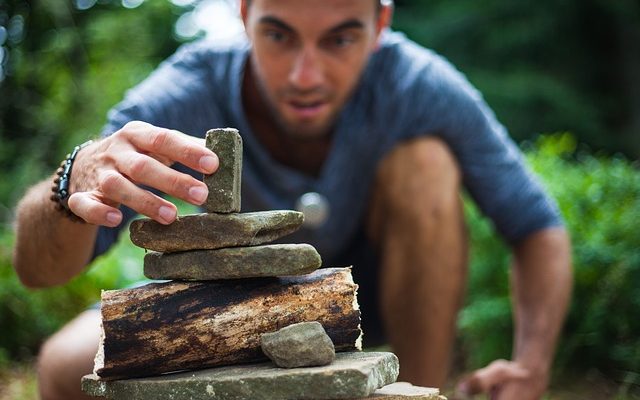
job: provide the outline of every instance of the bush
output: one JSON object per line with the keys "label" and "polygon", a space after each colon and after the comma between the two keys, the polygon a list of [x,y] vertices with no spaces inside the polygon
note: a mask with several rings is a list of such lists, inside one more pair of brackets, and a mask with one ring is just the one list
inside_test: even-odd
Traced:
{"label": "bush", "polygon": [[14,236],[7,228],[0,235],[0,324],[3,328],[3,333],[0,337],[0,365],[8,359],[27,359],[36,354],[42,340],[57,330],[66,322],[99,299],[101,289],[112,289],[126,285],[142,278],[141,269],[143,250],[133,246],[129,240],[123,240],[107,255],[99,258],[89,270],[64,286],[32,291],[21,285],[11,265],[11,252]]}
{"label": "bush", "polygon": [[[560,370],[583,370],[592,366],[616,374],[640,370],[640,320],[636,316],[640,308],[640,228],[640,173],[637,165],[619,156],[609,157],[593,155],[586,149],[579,149],[571,134],[542,136],[534,145],[524,144],[530,165],[541,177],[551,194],[557,199],[572,238],[575,287],[570,311],[558,351],[556,367]],[[472,262],[468,304],[460,315],[459,324],[466,352],[473,367],[481,366],[496,358],[510,356],[512,326],[508,293],[508,251],[495,237],[489,223],[480,217],[475,207],[467,204],[467,214],[470,220],[472,240]]]}
{"label": "bush", "polygon": [[[4,330],[0,338],[0,365],[9,359],[27,359],[36,354],[42,341],[57,330],[65,323],[88,307],[99,301],[100,291],[125,287],[144,279],[142,270],[144,250],[133,245],[128,234],[128,229],[123,229],[119,242],[106,254],[96,259],[88,270],[64,286],[31,291],[22,286],[11,265],[11,251],[15,237],[8,227],[0,225],[0,325]],[[195,207],[173,198],[168,199],[177,205],[181,215],[197,212]]]}

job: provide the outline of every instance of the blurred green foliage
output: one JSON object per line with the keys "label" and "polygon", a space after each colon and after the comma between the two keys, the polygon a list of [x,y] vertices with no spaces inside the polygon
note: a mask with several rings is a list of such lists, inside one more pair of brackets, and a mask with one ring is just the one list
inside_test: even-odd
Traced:
{"label": "blurred green foliage", "polygon": [[13,236],[9,230],[1,230],[0,235],[0,325],[4,331],[0,338],[0,365],[10,359],[25,359],[36,354],[43,339],[57,330],[66,322],[99,300],[101,290],[120,288],[144,278],[142,274],[142,259],[145,251],[132,245],[127,235],[106,255],[97,259],[89,270],[62,287],[38,290],[30,290],[21,285],[11,265],[11,251]]}
{"label": "blurred green foliage", "polygon": [[[640,154],[640,3],[634,0],[567,0],[563,1],[457,0],[397,0],[393,27],[407,33],[409,37],[443,54],[456,64],[483,93],[500,118],[518,141],[529,139],[542,132],[572,131],[580,142],[589,144],[592,148],[623,153],[634,159]],[[179,17],[192,10],[203,0],[63,0],[0,0],[0,168],[9,179],[0,180],[0,221],[10,218],[10,208],[21,196],[26,186],[47,175],[74,145],[99,132],[108,109],[120,100],[125,90],[141,80],[163,59],[172,53],[182,41],[174,34],[174,26]]]}
{"label": "blurred green foliage", "polygon": [[[575,282],[572,304],[557,355],[557,365],[560,370],[574,371],[589,368],[598,368],[616,374],[631,371],[640,372],[640,319],[635,317],[640,309],[640,235],[640,176],[639,165],[620,157],[608,158],[596,156],[587,150],[578,146],[574,137],[568,133],[540,137],[534,144],[525,144],[528,161],[557,200],[572,238]],[[507,249],[496,237],[489,222],[481,217],[473,205],[467,201],[466,205],[472,243],[470,280],[468,302],[459,319],[462,339],[471,366],[480,366],[499,357],[509,357],[511,350],[511,334],[512,328],[508,273],[509,257]],[[635,385],[640,384],[636,375]]]}
{"label": "blurred green foliage", "polygon": [[[633,159],[640,155],[640,3],[633,0],[567,0],[563,1],[457,0],[398,0],[394,27],[452,60],[482,92],[497,114],[518,140],[530,139],[526,148],[530,163],[558,199],[573,238],[576,285],[572,307],[557,358],[560,369],[579,369],[589,366],[607,370],[640,371],[640,321],[636,316],[640,307],[640,232],[640,176],[637,165],[622,156],[606,157],[600,154],[621,152]],[[84,11],[74,5],[93,3],[89,0],[57,1],[0,0],[0,169],[0,301],[0,361],[34,354],[43,337],[55,331],[62,323],[98,299],[100,289],[116,288],[140,278],[142,253],[125,240],[88,271],[64,287],[30,292],[20,285],[11,267],[11,209],[28,185],[52,173],[60,159],[76,144],[99,133],[108,109],[122,98],[124,91],[144,78],[160,61],[172,53],[182,41],[173,34],[173,24],[190,7],[179,7],[165,0],[147,0],[134,10],[123,7],[121,0],[101,0]],[[496,357],[509,357],[511,325],[508,291],[508,253],[488,222],[467,202],[473,245],[468,302],[459,319],[463,346],[470,366],[479,366]],[[535,141],[539,132],[572,131],[573,135],[555,135]],[[589,148],[575,145],[588,142]]]}
{"label": "blurred green foliage", "polygon": [[518,141],[534,137],[536,133],[567,131],[574,133],[580,142],[587,143],[593,148],[624,153],[633,158],[640,156],[640,3],[636,0],[524,0],[519,1],[501,0],[396,0],[397,8],[394,26],[418,42],[444,55],[460,68],[481,91],[500,119]]}
{"label": "blurred green foliage", "polygon": [[62,158],[77,144],[97,135],[105,121],[106,111],[121,99],[126,89],[139,82],[151,72],[161,60],[172,54],[179,44],[173,36],[173,24],[178,16],[178,8],[167,1],[148,1],[135,10],[123,8],[119,1],[103,1],[86,11],[78,11],[69,1],[43,0],[34,3],[18,0],[0,0],[0,28],[15,26],[13,35],[8,35],[3,47],[7,56],[2,64],[6,77],[0,83],[0,168],[7,179],[0,180],[0,220],[9,219],[9,209],[22,195],[25,187],[53,172]]}

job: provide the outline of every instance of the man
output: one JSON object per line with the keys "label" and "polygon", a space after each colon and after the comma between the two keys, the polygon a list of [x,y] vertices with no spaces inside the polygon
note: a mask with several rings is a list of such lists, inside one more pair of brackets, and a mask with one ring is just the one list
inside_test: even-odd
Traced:
{"label": "man", "polygon": [[[556,209],[524,167],[519,153],[477,92],[444,60],[398,35],[385,31],[391,17],[391,5],[373,0],[243,0],[240,7],[248,39],[216,44],[202,43],[185,46],[132,92],[111,112],[104,138],[77,151],[70,180],[68,210],[87,223],[71,221],[50,198],[51,178],[33,187],[19,204],[14,265],[24,284],[34,287],[62,284],[82,271],[94,256],[105,251],[115,239],[119,228],[136,211],[167,225],[177,217],[175,205],[140,186],[144,186],[199,205],[206,199],[207,187],[193,175],[215,172],[219,160],[197,137],[212,127],[234,126],[244,138],[243,210],[292,208],[299,197],[308,192],[319,192],[328,206],[329,219],[304,229],[297,238],[315,244],[327,265],[354,264],[354,274],[359,285],[366,335],[376,336],[377,304],[389,343],[400,359],[401,379],[420,385],[443,387],[446,378],[455,325],[465,282],[467,245],[460,198],[462,182],[514,249],[513,284],[516,328],[512,361],[499,360],[469,376],[458,385],[462,393],[490,393],[497,399],[539,399],[548,382],[555,344],[567,307],[571,283],[569,241]],[[97,344],[99,314],[93,310],[83,313],[45,343],[38,364],[42,398],[80,398],[78,378],[90,371]],[[182,165],[176,170],[169,168],[174,162]]]}

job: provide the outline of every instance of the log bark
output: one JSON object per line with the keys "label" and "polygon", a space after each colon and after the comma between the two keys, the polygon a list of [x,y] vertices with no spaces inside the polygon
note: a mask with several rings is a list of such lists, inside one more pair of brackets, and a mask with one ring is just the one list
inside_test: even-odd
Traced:
{"label": "log bark", "polygon": [[93,373],[106,380],[157,375],[161,373],[266,360],[260,349],[260,335],[298,322],[315,321],[321,322],[339,352],[360,349],[360,314],[356,297],[357,286],[353,281],[350,268],[320,269],[311,274],[296,277],[266,278],[204,282],[173,282],[149,284],[138,288],[102,292],[102,337]]}

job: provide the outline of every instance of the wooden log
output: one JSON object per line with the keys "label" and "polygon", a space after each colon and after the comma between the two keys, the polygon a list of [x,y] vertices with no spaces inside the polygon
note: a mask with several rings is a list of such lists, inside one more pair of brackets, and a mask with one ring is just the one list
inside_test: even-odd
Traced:
{"label": "wooden log", "polygon": [[260,361],[266,359],[260,349],[260,336],[297,322],[316,321],[321,323],[334,343],[337,351],[360,349],[361,334],[359,310],[356,297],[357,286],[353,281],[350,268],[319,269],[308,275],[294,277],[266,278],[203,282],[171,282],[150,284],[139,288],[102,292],[102,336],[93,373],[106,380],[156,375],[167,372]]}

